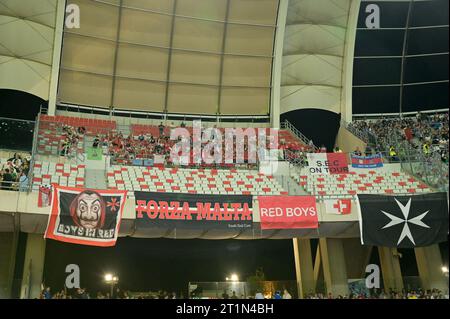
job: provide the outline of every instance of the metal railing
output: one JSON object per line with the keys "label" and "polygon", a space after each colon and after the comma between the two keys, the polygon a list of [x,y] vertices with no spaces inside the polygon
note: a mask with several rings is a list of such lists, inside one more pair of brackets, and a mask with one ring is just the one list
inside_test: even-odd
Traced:
{"label": "metal railing", "polygon": [[313,141],[310,139],[309,139],[304,135],[294,126],[287,120],[285,120],[285,121],[281,123],[281,129],[284,129],[289,131],[296,137],[300,140],[306,145],[307,145],[311,146],[314,151],[318,151],[318,147],[314,145]]}
{"label": "metal railing", "polygon": [[345,127],[348,131],[360,139],[364,142],[370,145],[377,145],[378,143],[377,136],[371,132],[367,130],[362,130],[349,123],[342,119],[341,120],[341,126]]}
{"label": "metal railing", "polygon": [[[259,293],[266,299],[273,299],[276,292],[278,291],[282,296],[285,289],[288,291],[292,299],[298,299],[297,282],[295,281],[257,281],[243,282],[227,281],[225,282],[189,282],[188,289],[188,295],[189,299],[221,299],[225,298],[246,299],[254,299],[256,294]],[[234,292],[235,297],[232,296]]]}
{"label": "metal railing", "polygon": [[0,190],[9,191],[29,192],[31,187],[28,177],[24,184],[21,182],[17,180],[13,181],[1,181],[0,179]]}
{"label": "metal railing", "polygon": [[391,145],[396,148],[402,169],[431,187],[438,190],[444,191],[448,191],[448,165],[442,161],[440,155],[435,152],[431,152],[427,155],[423,152],[422,145],[416,145],[417,149],[408,141],[402,138],[394,129],[389,136],[388,140]]}

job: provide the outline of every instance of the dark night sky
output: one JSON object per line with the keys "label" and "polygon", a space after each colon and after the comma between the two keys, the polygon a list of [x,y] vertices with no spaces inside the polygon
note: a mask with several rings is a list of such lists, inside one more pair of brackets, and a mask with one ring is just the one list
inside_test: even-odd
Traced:
{"label": "dark night sky", "polygon": [[235,273],[239,274],[241,279],[254,274],[256,269],[262,266],[268,280],[295,280],[295,269],[292,244],[292,240],[217,240],[182,240],[160,239],[119,238],[115,248],[100,248],[62,243],[51,240],[47,240],[44,276],[45,284],[51,286],[54,291],[62,288],[66,275],[64,271],[67,264],[73,263],[80,265],[81,275],[81,285],[92,291],[102,290],[107,292],[107,288],[102,281],[103,275],[108,272],[116,273],[120,279],[120,286],[124,289],[134,291],[153,291],[161,289],[178,292],[182,290],[187,291],[188,281],[224,281],[226,276]]}

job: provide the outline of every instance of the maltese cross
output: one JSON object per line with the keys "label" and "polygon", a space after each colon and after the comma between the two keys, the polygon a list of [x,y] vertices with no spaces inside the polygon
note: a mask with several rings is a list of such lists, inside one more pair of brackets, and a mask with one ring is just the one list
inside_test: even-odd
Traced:
{"label": "maltese cross", "polygon": [[115,197],[111,198],[111,202],[107,202],[107,207],[110,207],[111,211],[114,212],[115,212],[118,207],[120,207],[120,203],[117,200],[117,198],[113,198]]}
{"label": "maltese cross", "polygon": [[416,245],[410,229],[408,224],[410,223],[426,228],[431,228],[421,220],[429,213],[429,210],[413,218],[408,219],[410,211],[411,203],[411,197],[408,202],[405,206],[396,199],[394,198],[400,209],[402,213],[404,218],[400,218],[384,211],[380,211],[392,220],[381,229],[389,228],[399,224],[404,223],[403,228],[397,243],[398,246],[406,236],[414,245]]}

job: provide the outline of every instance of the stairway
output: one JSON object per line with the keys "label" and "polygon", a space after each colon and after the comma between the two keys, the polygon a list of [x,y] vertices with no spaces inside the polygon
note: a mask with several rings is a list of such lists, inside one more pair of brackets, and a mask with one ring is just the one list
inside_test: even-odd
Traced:
{"label": "stairway", "polygon": [[86,168],[85,173],[85,184],[86,188],[95,189],[107,189],[107,186],[105,174],[105,170],[96,169],[92,169]]}
{"label": "stairway", "polygon": [[283,188],[284,190],[289,192],[289,195],[296,195],[298,196],[311,195],[305,191],[301,186],[297,184],[295,180],[289,176],[274,176],[275,178]]}

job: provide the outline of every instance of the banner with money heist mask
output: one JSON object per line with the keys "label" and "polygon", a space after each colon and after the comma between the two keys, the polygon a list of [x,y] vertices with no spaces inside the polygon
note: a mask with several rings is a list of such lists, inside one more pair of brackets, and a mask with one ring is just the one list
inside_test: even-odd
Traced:
{"label": "banner with money heist mask", "polygon": [[105,247],[114,246],[118,236],[120,224],[127,192],[118,190],[97,190],[67,187],[62,187],[54,184],[54,191],[51,212],[48,222],[47,229],[44,237],[59,241],[84,245]]}

